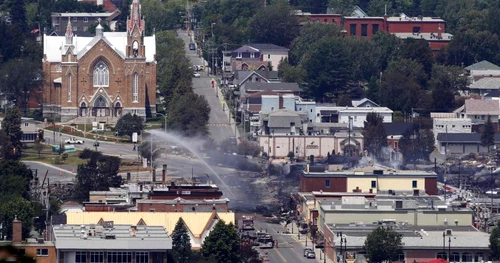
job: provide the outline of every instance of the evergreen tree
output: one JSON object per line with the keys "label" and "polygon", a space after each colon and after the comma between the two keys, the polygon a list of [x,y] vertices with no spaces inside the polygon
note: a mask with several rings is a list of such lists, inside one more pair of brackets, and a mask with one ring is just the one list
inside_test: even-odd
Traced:
{"label": "evergreen tree", "polygon": [[123,115],[118,121],[115,127],[116,130],[120,136],[126,135],[131,137],[134,132],[140,134],[143,129],[143,119],[135,114],[133,115],[130,113],[126,113],[128,114]]}
{"label": "evergreen tree", "polygon": [[500,257],[500,224],[497,224],[493,229],[490,235],[490,243],[489,248],[490,248],[493,259],[499,259]]}
{"label": "evergreen tree", "polygon": [[379,227],[372,231],[367,237],[364,244],[364,249],[366,252],[366,256],[369,262],[372,263],[390,262],[398,260],[398,256],[402,251],[402,235],[398,233],[390,227]]}
{"label": "evergreen tree", "polygon": [[10,143],[2,143],[2,155],[7,159],[12,159],[17,160],[21,158],[22,150],[22,144],[21,140],[23,135],[21,128],[21,112],[16,106],[8,110],[2,122],[2,131]]}
{"label": "evergreen tree", "polygon": [[201,249],[202,256],[206,259],[215,258],[220,263],[225,263],[240,262],[240,242],[239,237],[237,231],[235,227],[232,223],[226,224],[223,220],[219,220],[204,242]]}
{"label": "evergreen tree", "polygon": [[490,151],[490,147],[494,145],[495,141],[494,140],[495,133],[495,129],[491,120],[491,118],[492,117],[488,116],[487,120],[484,125],[483,132],[482,132],[480,140],[481,146],[486,147],[488,148],[488,152]]}
{"label": "evergreen tree", "polygon": [[172,241],[173,247],[172,251],[175,262],[180,263],[191,262],[191,246],[190,239],[186,225],[182,218],[179,218],[177,223],[172,234]]}
{"label": "evergreen tree", "polygon": [[364,144],[364,148],[371,154],[377,157],[379,156],[379,154],[383,147],[387,146],[387,136],[384,129],[383,124],[383,118],[377,113],[369,113],[366,118],[366,121],[362,132],[364,139],[365,143]]}

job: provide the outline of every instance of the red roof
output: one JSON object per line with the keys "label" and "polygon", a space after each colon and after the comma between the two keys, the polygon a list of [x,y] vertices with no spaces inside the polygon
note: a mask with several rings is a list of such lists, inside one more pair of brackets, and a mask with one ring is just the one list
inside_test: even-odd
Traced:
{"label": "red roof", "polygon": [[422,263],[448,263],[450,262],[443,259],[439,258],[437,259],[436,259],[426,262],[419,262]]}

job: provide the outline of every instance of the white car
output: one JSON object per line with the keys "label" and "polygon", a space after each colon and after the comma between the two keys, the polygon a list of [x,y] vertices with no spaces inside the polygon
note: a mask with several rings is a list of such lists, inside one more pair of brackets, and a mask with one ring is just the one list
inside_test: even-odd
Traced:
{"label": "white car", "polygon": [[84,142],[85,141],[78,139],[76,139],[73,137],[64,141],[66,142],[64,143],[69,144],[83,144]]}
{"label": "white car", "polygon": [[195,78],[200,78],[201,76],[201,74],[199,73],[194,73],[193,76]]}

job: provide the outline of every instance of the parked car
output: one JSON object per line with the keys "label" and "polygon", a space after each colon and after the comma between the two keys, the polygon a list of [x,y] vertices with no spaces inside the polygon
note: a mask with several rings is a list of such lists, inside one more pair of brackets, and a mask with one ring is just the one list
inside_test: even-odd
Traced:
{"label": "parked car", "polygon": [[74,139],[76,138],[72,137],[69,139],[65,140],[65,143],[68,144],[83,144],[84,142],[85,141],[78,139]]}
{"label": "parked car", "polygon": [[324,248],[324,242],[320,242],[314,247],[316,248],[320,248],[320,249]]}
{"label": "parked car", "polygon": [[189,46],[189,50],[196,50],[195,44],[194,43],[190,43]]}
{"label": "parked car", "polygon": [[200,73],[196,73],[196,71],[193,75],[194,78],[200,78],[201,76],[201,74]]}
{"label": "parked car", "polygon": [[304,257],[307,257],[310,252],[313,252],[312,249],[308,248],[305,248],[304,251]]}
{"label": "parked car", "polygon": [[309,252],[306,257],[309,259],[315,259],[316,258],[315,253],[314,251],[309,251]]}

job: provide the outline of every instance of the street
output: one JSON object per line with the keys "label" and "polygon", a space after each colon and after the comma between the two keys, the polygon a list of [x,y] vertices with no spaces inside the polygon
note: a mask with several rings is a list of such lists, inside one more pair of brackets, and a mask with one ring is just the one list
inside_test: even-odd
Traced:
{"label": "street", "polygon": [[[220,142],[232,136],[236,136],[233,120],[229,118],[227,106],[221,102],[221,98],[217,96],[217,90],[211,86],[212,77],[215,80],[219,77],[215,76],[208,76],[207,71],[200,71],[201,77],[199,78],[193,78],[193,89],[196,94],[203,95],[207,100],[211,108],[209,123],[209,128],[211,136],[216,142]],[[187,31],[182,30],[178,32],[179,37],[185,42],[186,54],[190,60],[192,65],[203,65],[203,58],[200,58],[195,51],[189,50],[190,36],[188,36]]]}

